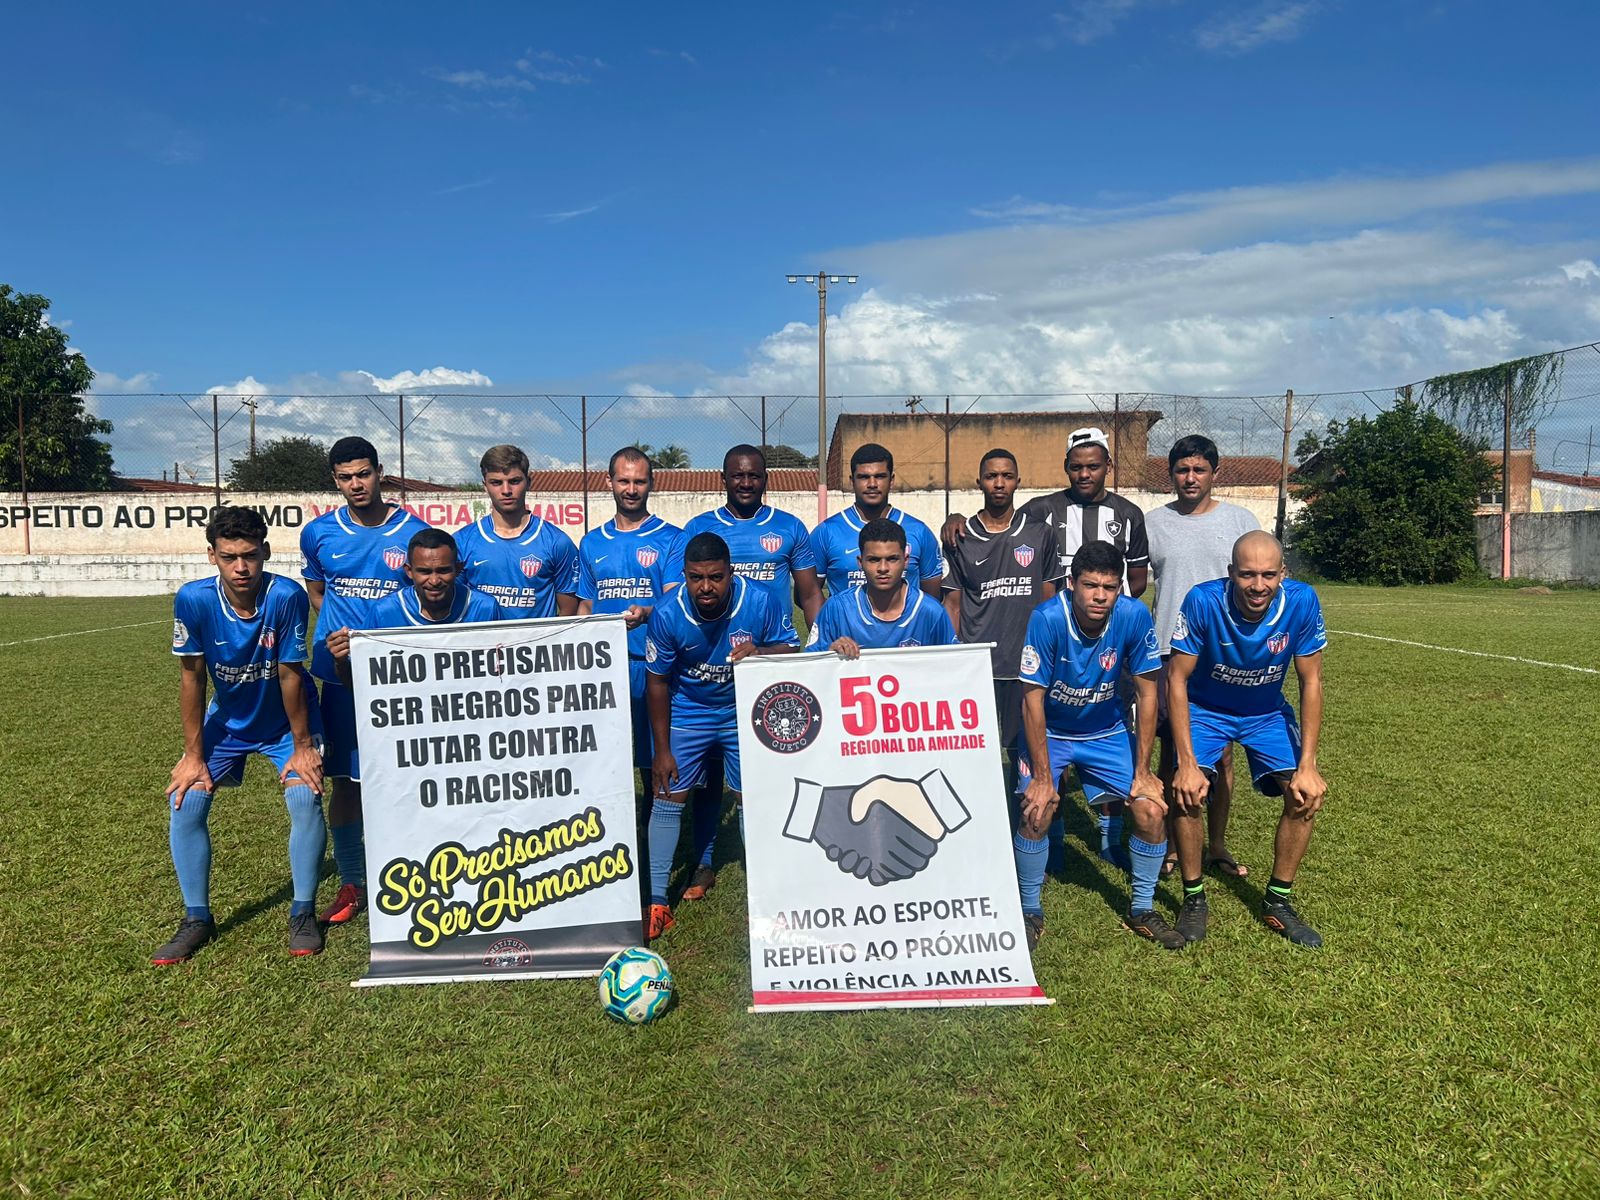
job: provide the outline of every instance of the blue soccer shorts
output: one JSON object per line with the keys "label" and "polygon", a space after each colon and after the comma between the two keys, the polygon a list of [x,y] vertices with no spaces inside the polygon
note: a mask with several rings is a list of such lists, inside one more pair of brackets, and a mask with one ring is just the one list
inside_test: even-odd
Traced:
{"label": "blue soccer shorts", "polygon": [[671,728],[671,752],[677,763],[678,777],[672,788],[674,793],[692,790],[701,786],[705,780],[707,761],[721,748],[725,786],[736,792],[742,792],[737,726],[728,725],[717,728]]}
{"label": "blue soccer shorts", "polygon": [[1268,796],[1282,795],[1282,776],[1292,775],[1298,766],[1301,739],[1294,709],[1285,701],[1280,709],[1267,714],[1242,716],[1208,710],[1191,701],[1189,707],[1191,740],[1196,760],[1209,776],[1231,742],[1238,742],[1245,750],[1250,772],[1257,791]]}
{"label": "blue soccer shorts", "polygon": [[324,760],[324,773],[331,778],[344,778],[360,783],[359,755],[353,690],[336,682],[323,680],[320,702],[325,741]]}
{"label": "blue soccer shorts", "polygon": [[[1078,740],[1048,737],[1051,777],[1058,782],[1069,766],[1076,768],[1079,783],[1089,804],[1097,805],[1125,799],[1131,794],[1134,774],[1133,745],[1128,731],[1121,729],[1097,738]],[[1024,744],[1019,755],[1016,794],[1023,794],[1032,780],[1031,754]]]}
{"label": "blue soccer shorts", "polygon": [[[263,742],[242,739],[227,729],[224,721],[208,717],[202,732],[202,753],[215,787],[237,787],[242,783],[246,761],[251,754],[259,754],[269,759],[280,773],[294,753],[293,734],[287,731],[275,742]],[[320,749],[322,741],[316,706],[312,704],[310,712],[313,741]],[[290,775],[290,784],[302,782],[297,775]]]}

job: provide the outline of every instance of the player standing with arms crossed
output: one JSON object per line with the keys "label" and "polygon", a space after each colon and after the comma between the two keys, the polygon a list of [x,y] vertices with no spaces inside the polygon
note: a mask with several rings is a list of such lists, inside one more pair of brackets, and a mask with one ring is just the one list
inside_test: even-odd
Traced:
{"label": "player standing with arms crossed", "polygon": [[892,454],[880,444],[870,443],[859,447],[850,458],[851,480],[855,504],[821,523],[811,534],[818,572],[824,578],[829,596],[838,596],[865,581],[859,562],[860,551],[859,538],[864,526],[872,520],[887,519],[903,527],[906,547],[905,579],[935,599],[940,599],[941,581],[947,570],[936,538],[926,524],[889,503],[894,476]]}
{"label": "player standing with arms crossed", "polygon": [[[1185,895],[1177,927],[1189,942],[1204,938],[1209,917],[1202,872],[1202,814],[1213,765],[1232,740],[1244,747],[1257,791],[1284,799],[1275,840],[1272,876],[1263,898],[1262,922],[1298,946],[1320,947],[1322,937],[1301,919],[1291,904],[1292,887],[1328,788],[1316,764],[1323,712],[1322,656],[1327,639],[1319,600],[1311,586],[1285,578],[1282,547],[1272,535],[1257,530],[1241,536],[1234,545],[1228,579],[1197,584],[1184,599],[1174,631],[1167,672],[1169,719],[1178,760],[1173,786],[1177,809],[1175,824]],[[1291,661],[1299,683],[1300,720],[1282,693]]]}
{"label": "player standing with arms crossed", "polygon": [[567,616],[577,613],[578,551],[568,534],[540,517],[535,520],[527,505],[529,459],[520,448],[504,443],[490,448],[481,456],[480,469],[491,512],[455,533],[463,567],[462,578],[473,589],[496,599],[507,619]]}
{"label": "player standing with arms crossed", "polygon": [[374,446],[362,437],[339,438],[328,454],[334,482],[346,504],[314,519],[303,528],[300,541],[306,590],[319,615],[312,649],[311,674],[322,683],[321,710],[325,736],[324,771],[333,783],[326,816],[341,884],[333,904],[321,917],[329,925],[347,923],[366,908],[365,866],[360,791],[360,774],[353,692],[340,677],[326,641],[334,631],[366,627],[365,608],[398,590],[405,582],[406,548],[412,535],[430,527],[398,505],[385,502],[381,490],[381,466]]}
{"label": "player standing with arms crossed", "polygon": [[638,448],[626,447],[612,454],[608,467],[608,481],[615,507],[615,517],[585,535],[579,545],[578,613],[623,614],[628,631],[628,655],[635,766],[644,772],[646,797],[651,793],[649,777],[653,755],[648,713],[645,701],[646,678],[645,655],[646,627],[654,608],[683,579],[682,531],[648,511],[653,481],[653,464]]}
{"label": "player standing with arms crossed", "polygon": [[[183,963],[217,935],[210,904],[211,841],[207,822],[215,787],[239,785],[248,755],[263,754],[277,769],[290,819],[289,854],[293,892],[287,933],[291,955],[315,955],[324,945],[313,909],[326,832],[320,797],[323,769],[318,744],[320,727],[314,687],[304,668],[309,607],[306,591],[292,580],[263,570],[271,554],[266,522],[255,509],[218,508],[207,525],[208,558],[219,570],[215,577],[182,585],[175,597],[172,652],[181,658],[180,706],[185,748],[168,781],[170,849],[186,910],[174,936],[151,956],[153,965]],[[206,674],[215,688],[212,705],[206,706]]]}
{"label": "player standing with arms crossed", "polygon": [[[1105,542],[1089,542],[1079,549],[1072,562],[1068,592],[1038,606],[1030,618],[1020,658],[1026,748],[1019,762],[1020,820],[1013,842],[1030,950],[1036,946],[1045,925],[1040,901],[1048,853],[1047,832],[1059,800],[1059,784],[1069,766],[1074,767],[1088,803],[1097,807],[1119,801],[1129,805],[1134,832],[1129,844],[1131,863],[1131,906],[1124,922],[1129,929],[1167,949],[1181,949],[1186,941],[1154,908],[1154,893],[1166,847],[1165,808],[1159,783],[1147,768],[1154,737],[1156,697],[1155,675],[1160,666],[1152,618],[1144,605],[1122,594],[1124,567],[1121,553]],[[1137,735],[1130,738],[1119,696],[1119,681],[1124,673],[1134,679]]]}
{"label": "player standing with arms crossed", "polygon": [[690,538],[684,547],[684,583],[655,608],[649,620],[646,641],[647,699],[654,743],[652,779],[654,802],[648,825],[651,901],[646,934],[652,940],[674,925],[667,891],[688,792],[701,784],[709,751],[720,746],[728,785],[740,803],[742,787],[732,665],[749,655],[793,653],[799,644],[791,622],[756,584],[733,572],[728,545],[717,534],[705,532]]}
{"label": "player standing with arms crossed", "polygon": [[[1243,534],[1261,528],[1255,516],[1243,507],[1215,499],[1212,494],[1220,455],[1214,442],[1202,435],[1190,435],[1174,443],[1168,454],[1169,472],[1177,499],[1146,514],[1151,565],[1155,578],[1154,622],[1163,662],[1161,684],[1161,747],[1159,773],[1171,801],[1170,787],[1176,765],[1170,730],[1166,726],[1165,663],[1171,652],[1172,631],[1184,598],[1196,583],[1227,577],[1233,543]],[[1249,871],[1227,850],[1226,835],[1233,788],[1232,753],[1225,752],[1214,775],[1207,803],[1208,839],[1204,863],[1233,878],[1245,878]],[[1168,875],[1176,864],[1175,847],[1170,847],[1162,875]]]}
{"label": "player standing with arms crossed", "polygon": [[893,520],[879,518],[867,522],[858,535],[858,560],[865,582],[826,599],[810,632],[807,650],[829,649],[846,659],[857,659],[862,649],[954,645],[959,643],[947,614],[921,588],[913,588],[907,576],[908,554],[905,529]]}
{"label": "player standing with arms crossed", "polygon": [[[721,475],[726,492],[726,505],[692,518],[684,527],[685,542],[703,532],[714,533],[728,545],[734,573],[752,583],[765,594],[787,628],[793,633],[792,606],[799,604],[809,629],[822,605],[822,595],[809,531],[798,517],[764,504],[768,477],[764,453],[754,445],[739,444],[726,451]],[[699,851],[698,865],[683,900],[702,899],[715,883],[714,857],[716,833],[723,803],[717,768],[709,767],[706,788],[695,797],[694,844]]]}

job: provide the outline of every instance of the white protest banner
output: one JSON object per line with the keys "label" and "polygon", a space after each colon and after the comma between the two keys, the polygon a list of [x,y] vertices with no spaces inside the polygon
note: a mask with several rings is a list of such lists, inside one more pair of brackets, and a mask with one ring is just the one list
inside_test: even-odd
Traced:
{"label": "white protest banner", "polygon": [[371,939],[370,972],[358,985],[593,975],[615,951],[642,941],[625,627],[621,618],[598,616],[352,632],[351,657],[361,764]]}
{"label": "white protest banner", "polygon": [[1021,914],[997,736],[989,649],[985,645],[864,651],[856,662],[828,653],[746,658],[734,671],[739,718],[747,860],[753,1011],[1050,1003],[1035,981]]}

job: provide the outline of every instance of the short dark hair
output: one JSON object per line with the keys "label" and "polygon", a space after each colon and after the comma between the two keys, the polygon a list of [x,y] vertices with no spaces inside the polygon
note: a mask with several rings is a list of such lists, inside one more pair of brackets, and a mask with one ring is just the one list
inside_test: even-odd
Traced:
{"label": "short dark hair", "polygon": [[408,561],[416,551],[424,549],[434,549],[447,548],[451,550],[454,557],[459,561],[459,552],[458,545],[450,534],[441,529],[430,527],[419,531],[410,538],[407,548],[407,557]]}
{"label": "short dark hair", "polygon": [[207,543],[214,548],[219,539],[244,539],[266,543],[268,536],[268,526],[262,514],[253,508],[225,505],[215,509],[205,529]]}
{"label": "short dark hair", "polygon": [[732,562],[728,544],[717,534],[706,530],[696,535],[689,540],[684,549],[684,563],[722,562],[727,563]]}
{"label": "short dark hair", "polygon": [[614,476],[616,464],[620,461],[641,461],[647,466],[647,479],[653,481],[653,473],[654,465],[650,457],[636,446],[626,446],[614,452],[608,462],[608,475]]}
{"label": "short dark hair", "polygon": [[509,444],[501,444],[488,448],[480,458],[480,474],[486,477],[490,472],[503,473],[519,470],[526,475],[530,468],[530,462],[525,452],[515,445]]}
{"label": "short dark hair", "polygon": [[985,453],[980,459],[979,469],[980,473],[987,462],[994,459],[1002,458],[1011,461],[1014,468],[1018,468],[1018,462],[1015,455],[1007,449],[999,448],[994,448]]}
{"label": "short dark hair", "polygon": [[1111,543],[1096,541],[1083,544],[1073,556],[1070,575],[1075,579],[1088,572],[1101,572],[1116,575],[1120,580],[1125,574],[1125,560],[1121,551]]}
{"label": "short dark hair", "polygon": [[1169,472],[1174,469],[1177,463],[1184,458],[1203,457],[1215,471],[1219,462],[1218,448],[1213,440],[1203,435],[1193,434],[1181,438],[1173,444],[1168,455]]}
{"label": "short dark hair", "polygon": [[[868,542],[889,542],[897,544],[903,551],[907,544],[905,532],[901,525],[886,518],[876,518],[866,523],[861,530],[858,539],[858,546],[863,552]],[[866,461],[881,461],[875,459]]]}
{"label": "short dark hair", "polygon": [[891,475],[894,471],[894,461],[892,453],[885,447],[876,443],[867,443],[856,449],[850,458],[850,469],[852,477],[858,466],[867,463],[885,462]]}
{"label": "short dark hair", "polygon": [[330,471],[341,464],[364,459],[370,461],[375,469],[380,466],[378,453],[372,443],[363,437],[349,436],[337,440],[330,449],[328,456]]}
{"label": "short dark hair", "polygon": [[726,473],[732,460],[737,457],[752,456],[760,460],[763,473],[767,470],[766,456],[762,449],[746,442],[732,447],[725,453],[721,470]]}

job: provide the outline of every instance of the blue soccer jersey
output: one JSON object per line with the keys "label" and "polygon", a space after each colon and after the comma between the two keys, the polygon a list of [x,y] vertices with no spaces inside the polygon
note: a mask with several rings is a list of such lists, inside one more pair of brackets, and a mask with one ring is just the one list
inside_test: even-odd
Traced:
{"label": "blue soccer jersey", "polygon": [[449,616],[443,621],[436,622],[424,616],[415,586],[408,586],[370,607],[365,615],[364,628],[373,630],[411,626],[486,622],[508,619],[506,613],[493,598],[458,581]]}
{"label": "blue soccer jersey", "polygon": [[[633,605],[652,607],[666,598],[668,588],[683,581],[683,531],[654,515],[632,531],[618,530],[612,520],[586,534],[579,545],[578,597],[589,602],[595,614],[623,613]],[[645,653],[646,630],[643,625],[628,632],[628,652],[631,659],[642,659]]]}
{"label": "blue soccer jersey", "polygon": [[492,513],[454,534],[463,566],[462,578],[473,588],[496,599],[507,619],[556,616],[558,594],[576,595],[578,588],[578,555],[576,546],[565,532],[540,517],[533,517],[521,534],[511,538],[502,537],[494,531]]}
{"label": "blue soccer jersey", "polygon": [[[858,563],[860,532],[866,522],[853,505],[824,521],[811,535],[819,573],[824,575],[829,596],[837,596],[865,583],[865,576]],[[913,516],[891,506],[884,517],[900,525],[905,531],[907,561],[905,577],[911,588],[917,588],[923,578],[941,578],[946,572],[946,566],[936,537],[927,525]]]}
{"label": "blue soccer jersey", "polygon": [[725,506],[692,518],[684,528],[685,543],[700,532],[715,532],[728,544],[734,572],[758,586],[778,609],[785,624],[792,629],[793,595],[793,573],[816,567],[809,533],[800,518],[763,504],[749,519],[738,518]]}
{"label": "blue soccer jersey", "polygon": [[1073,739],[1099,738],[1125,729],[1122,707],[1118,698],[1118,678],[1124,670],[1135,676],[1157,672],[1161,664],[1152,616],[1141,602],[1119,595],[1099,636],[1091,639],[1080,630],[1072,612],[1070,592],[1064,592],[1036,607],[1030,617],[1019,666],[1021,682],[1044,688],[1047,732],[1050,737]]}
{"label": "blue soccer jersey", "polygon": [[291,579],[266,572],[263,578],[254,616],[241,618],[227,601],[217,577],[185,583],[175,595],[172,651],[176,656],[203,656],[215,690],[207,719],[221,717],[227,732],[240,742],[266,746],[280,740],[291,731],[281,695],[278,672],[280,664],[292,664],[304,675],[309,602],[305,589]]}
{"label": "blue soccer jersey", "polygon": [[672,693],[671,725],[680,728],[733,728],[737,727],[732,664],[727,660],[735,647],[749,641],[758,646],[798,645],[798,638],[789,621],[783,620],[766,594],[744,577],[734,577],[722,616],[710,620],[702,618],[684,586],[676,589],[653,613],[648,624],[645,658],[648,673],[668,678]]}
{"label": "blue soccer jersey", "polygon": [[1246,621],[1234,606],[1232,581],[1220,578],[1193,586],[1183,601],[1173,632],[1172,652],[1194,655],[1197,661],[1187,685],[1189,700],[1207,709],[1246,717],[1277,711],[1284,705],[1282,690],[1292,658],[1322,652],[1327,640],[1320,603],[1312,586],[1286,578],[1260,621]]}
{"label": "blue soccer jersey", "polygon": [[838,637],[851,637],[860,647],[877,649],[917,646],[938,646],[959,644],[954,629],[944,608],[913,585],[907,584],[906,603],[901,616],[893,621],[882,620],[874,614],[864,587],[853,587],[824,601],[806,644],[808,650],[825,650]]}
{"label": "blue soccer jersey", "polygon": [[398,506],[391,506],[389,517],[380,525],[369,527],[355,521],[344,506],[310,521],[302,530],[300,544],[304,562],[302,574],[306,580],[322,582],[325,588],[312,648],[311,673],[319,679],[338,682],[333,658],[326,648],[326,634],[342,628],[364,628],[364,608],[398,590],[408,582],[404,570],[409,539],[429,525]]}

